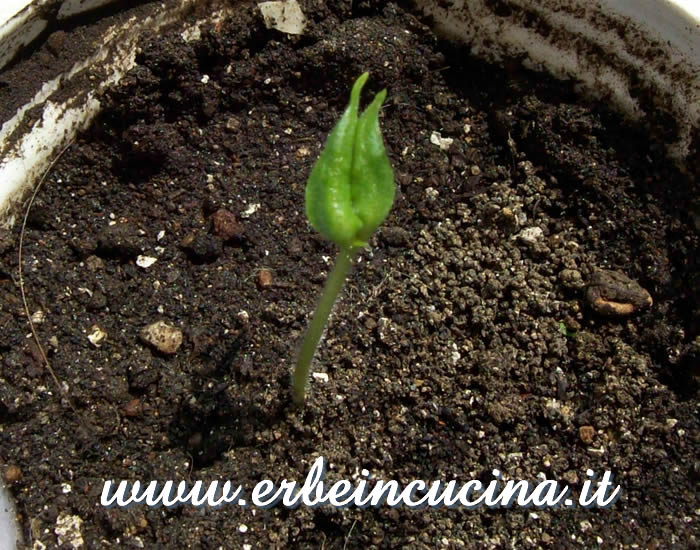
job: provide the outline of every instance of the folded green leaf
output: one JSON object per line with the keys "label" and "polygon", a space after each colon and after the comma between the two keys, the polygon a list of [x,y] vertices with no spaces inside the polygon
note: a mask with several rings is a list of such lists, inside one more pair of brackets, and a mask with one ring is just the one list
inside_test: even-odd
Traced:
{"label": "folded green leaf", "polygon": [[306,187],[306,210],[308,219],[314,228],[325,237],[343,248],[354,248],[365,246],[372,234],[388,215],[394,200],[394,185],[393,172],[385,150],[378,119],[379,110],[386,96],[385,89],[378,93],[362,115],[358,116],[360,93],[369,76],[365,72],[356,80],[351,91],[349,105],[327,139],[325,147],[313,168]]}

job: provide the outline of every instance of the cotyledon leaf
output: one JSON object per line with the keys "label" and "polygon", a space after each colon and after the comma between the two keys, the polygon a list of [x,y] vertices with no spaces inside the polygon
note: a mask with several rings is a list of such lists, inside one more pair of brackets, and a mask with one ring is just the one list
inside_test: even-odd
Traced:
{"label": "cotyledon leaf", "polygon": [[393,172],[385,150],[378,119],[379,110],[386,96],[386,89],[379,92],[364,112],[358,116],[360,93],[370,74],[364,72],[355,82],[351,90],[350,101],[342,116],[329,135],[322,153],[313,168],[307,183],[305,196],[307,217],[314,228],[326,238],[336,243],[342,248],[354,248],[365,246],[370,236],[388,215],[394,200],[394,187]]}

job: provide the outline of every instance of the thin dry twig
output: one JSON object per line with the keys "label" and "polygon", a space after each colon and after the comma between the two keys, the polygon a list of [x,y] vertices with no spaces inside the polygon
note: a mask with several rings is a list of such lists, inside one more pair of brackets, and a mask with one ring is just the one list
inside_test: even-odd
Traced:
{"label": "thin dry twig", "polygon": [[25,290],[23,271],[23,248],[25,232],[29,213],[36,197],[49,173],[56,163],[70,146],[74,143],[72,139],[58,154],[50,163],[34,190],[27,205],[21,228],[18,250],[18,264],[19,286],[24,309],[30,328],[33,337],[46,368],[50,374],[60,393],[63,394],[72,410],[77,416],[77,412],[67,391],[61,384],[53,369],[50,364],[47,356],[33,322],[29,308]]}
{"label": "thin dry twig", "polygon": [[343,550],[346,550],[351,535],[357,523],[357,520],[354,520],[354,521],[346,536],[343,547]]}

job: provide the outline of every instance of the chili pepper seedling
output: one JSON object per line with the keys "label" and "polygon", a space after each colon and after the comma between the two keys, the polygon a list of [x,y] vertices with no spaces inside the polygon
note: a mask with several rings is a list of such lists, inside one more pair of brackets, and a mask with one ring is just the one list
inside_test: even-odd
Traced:
{"label": "chili pepper seedling", "polygon": [[394,181],[392,168],[385,150],[378,119],[379,110],[386,96],[386,90],[380,91],[363,113],[359,115],[359,100],[361,91],[368,78],[369,73],[363,73],[353,85],[348,106],[328,137],[324,148],[314,166],[307,182],[305,196],[307,217],[314,228],[326,238],[336,243],[340,249],[336,263],[328,277],[326,284],[300,349],[292,379],[293,400],[298,406],[304,403],[311,364],[334,303],[350,270],[354,258],[362,247],[367,246],[371,236],[388,215],[394,200]]}

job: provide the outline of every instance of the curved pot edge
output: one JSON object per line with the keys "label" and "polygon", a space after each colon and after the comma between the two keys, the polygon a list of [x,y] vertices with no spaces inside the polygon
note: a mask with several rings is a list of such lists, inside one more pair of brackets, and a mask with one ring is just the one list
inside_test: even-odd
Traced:
{"label": "curved pot edge", "polygon": [[[158,30],[178,22],[198,0],[178,0],[178,10],[167,9],[163,6],[156,6],[153,15],[138,21],[130,21],[110,28],[104,33],[105,39],[101,48],[88,58],[77,63],[68,71],[45,83],[32,99],[20,108],[11,119],[5,121],[0,128],[0,227],[12,227],[18,220],[17,206],[31,189],[36,186],[53,160],[72,140],[78,132],[89,124],[100,109],[99,93],[107,87],[114,85],[133,66],[138,39],[145,31]],[[78,82],[88,74],[101,74],[103,78],[95,88],[85,90],[78,86],[76,91],[66,98],[65,91],[73,81]],[[197,36],[197,29],[206,21],[198,20],[183,26],[183,36]],[[60,102],[52,101],[52,97],[57,91],[64,94]],[[222,16],[221,12],[211,13],[208,22]],[[25,130],[29,116],[33,117],[29,129]]]}

